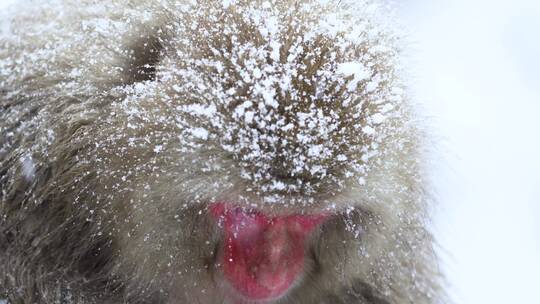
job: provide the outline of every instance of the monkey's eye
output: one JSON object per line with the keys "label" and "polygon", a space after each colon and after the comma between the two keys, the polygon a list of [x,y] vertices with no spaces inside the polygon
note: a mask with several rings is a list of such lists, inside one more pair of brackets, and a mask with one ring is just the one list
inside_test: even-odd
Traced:
{"label": "monkey's eye", "polygon": [[128,51],[128,60],[125,71],[125,83],[128,84],[150,80],[151,81],[155,80],[156,76],[156,66],[159,62],[161,58],[163,50],[163,46],[158,37],[151,35],[144,36],[139,39],[132,45]]}

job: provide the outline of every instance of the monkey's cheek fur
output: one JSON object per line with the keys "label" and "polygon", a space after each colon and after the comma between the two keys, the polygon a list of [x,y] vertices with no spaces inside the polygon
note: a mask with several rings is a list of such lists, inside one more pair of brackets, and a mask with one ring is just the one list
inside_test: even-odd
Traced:
{"label": "monkey's cheek fur", "polygon": [[256,210],[234,207],[221,203],[211,205],[211,213],[216,220],[223,233],[223,245],[222,252],[217,262],[221,265],[224,277],[228,283],[242,296],[251,301],[262,301],[280,298],[286,294],[296,282],[300,280],[304,270],[304,262],[306,243],[312,231],[327,219],[328,215],[323,214],[317,215],[291,215],[270,217]]}

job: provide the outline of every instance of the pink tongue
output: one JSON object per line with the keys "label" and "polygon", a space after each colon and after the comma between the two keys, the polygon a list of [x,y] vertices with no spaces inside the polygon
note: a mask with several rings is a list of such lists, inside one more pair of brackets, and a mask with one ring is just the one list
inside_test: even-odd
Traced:
{"label": "pink tongue", "polygon": [[224,230],[223,265],[223,271],[226,278],[238,292],[252,300],[260,300],[280,297],[287,291],[302,272],[304,264],[304,253],[305,241],[310,232],[325,219],[326,215],[314,215],[308,216],[294,215],[270,218],[258,212],[247,211],[239,208],[228,209],[224,204],[213,204],[212,213],[220,222]]}

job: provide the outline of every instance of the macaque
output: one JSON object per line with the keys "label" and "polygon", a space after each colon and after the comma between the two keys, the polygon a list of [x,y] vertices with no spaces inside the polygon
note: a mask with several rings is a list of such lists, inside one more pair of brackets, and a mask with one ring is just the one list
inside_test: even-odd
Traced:
{"label": "macaque", "polygon": [[408,96],[401,69],[402,43],[384,9],[374,1],[217,0],[93,1],[54,0],[19,4],[20,8],[2,20],[0,43],[0,298],[11,304],[62,303],[341,304],[429,304],[443,301],[441,278],[430,232],[427,228],[429,195],[423,171],[423,132]]}

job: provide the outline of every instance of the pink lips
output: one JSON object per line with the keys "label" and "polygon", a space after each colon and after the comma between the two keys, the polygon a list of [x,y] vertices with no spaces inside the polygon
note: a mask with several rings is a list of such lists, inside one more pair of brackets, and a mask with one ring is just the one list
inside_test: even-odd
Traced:
{"label": "pink lips", "polygon": [[289,215],[281,217],[269,217],[257,211],[231,207],[223,203],[216,203],[211,206],[211,213],[220,223],[223,229],[224,239],[222,261],[224,276],[239,293],[251,300],[262,300],[280,297],[286,293],[303,272],[306,241],[309,235],[316,227],[327,219],[328,215]]}

